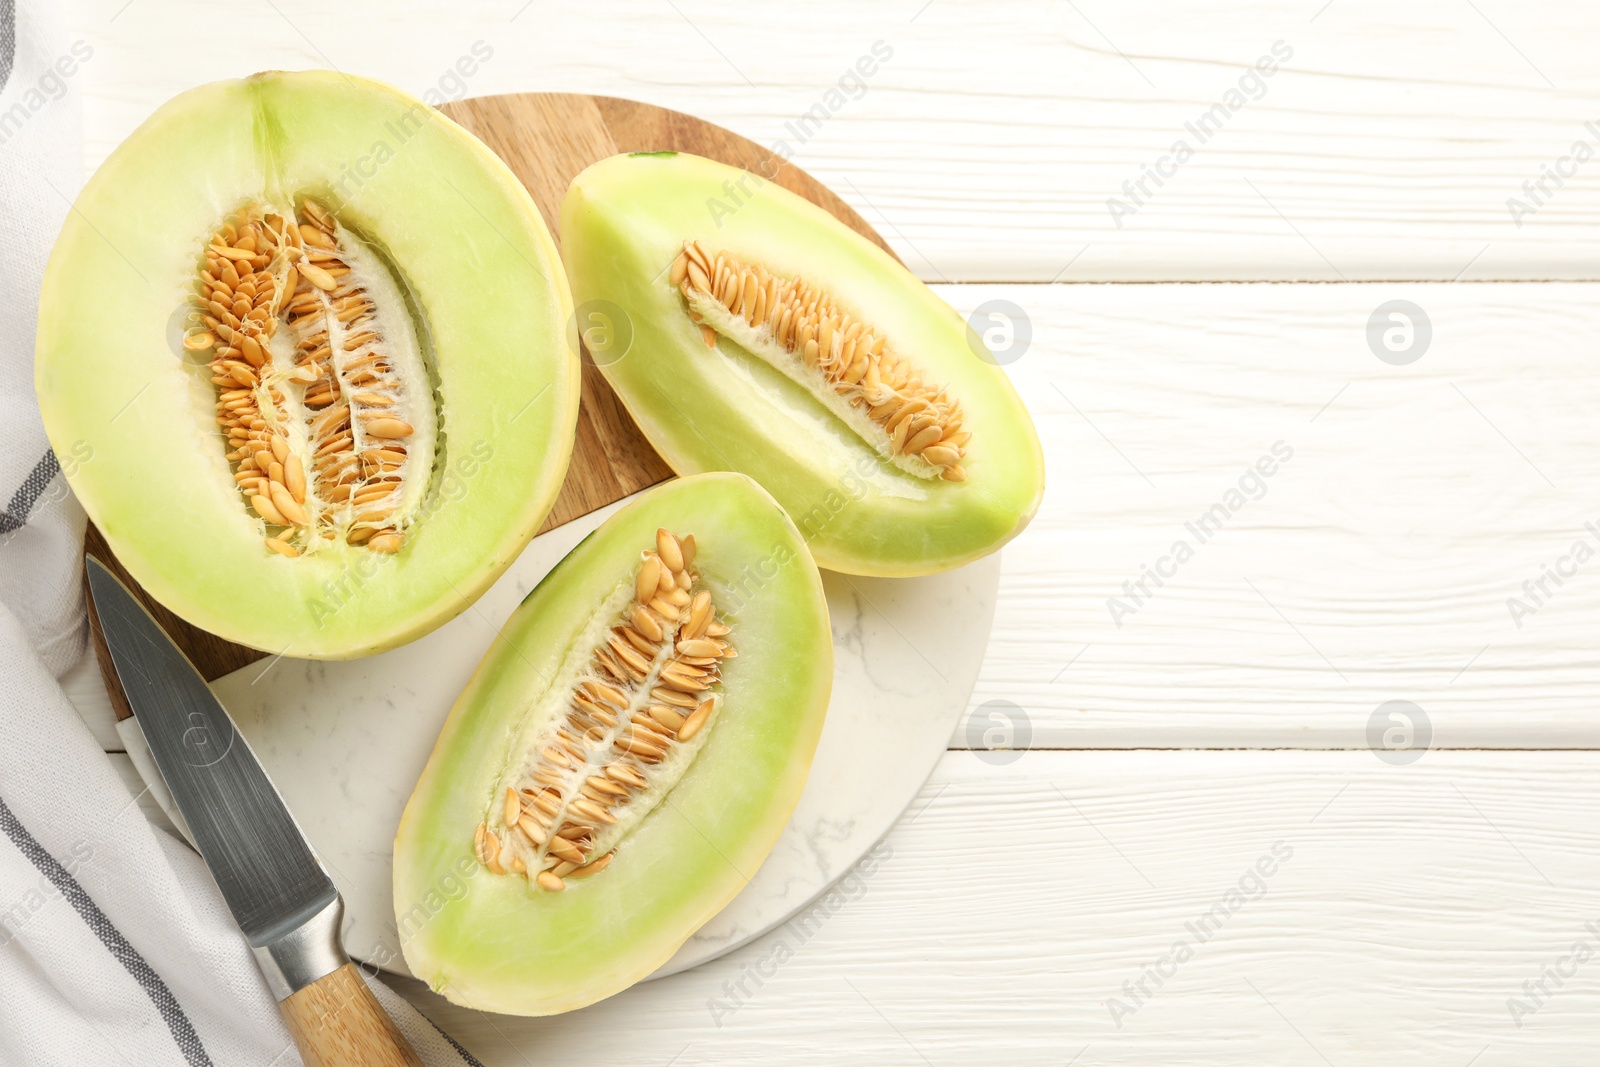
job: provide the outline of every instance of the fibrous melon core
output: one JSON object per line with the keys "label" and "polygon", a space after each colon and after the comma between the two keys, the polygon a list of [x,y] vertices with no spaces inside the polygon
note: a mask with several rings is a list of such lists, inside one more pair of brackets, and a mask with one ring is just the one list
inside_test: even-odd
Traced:
{"label": "fibrous melon core", "polygon": [[910,360],[886,347],[886,339],[829,293],[798,278],[782,278],[726,252],[709,253],[699,241],[687,241],[671,268],[670,280],[683,294],[691,320],[700,325],[708,348],[720,333],[770,364],[812,394],[879,453],[902,470],[926,479],[965,480],[961,461],[971,434],[963,429],[960,404],[943,389],[926,383]]}
{"label": "fibrous melon core", "polygon": [[618,844],[674,787],[705,742],[707,727],[719,701],[719,662],[736,654],[728,642],[729,628],[717,621],[710,593],[696,588],[694,538],[659,529],[654,551],[644,551],[637,570],[602,604],[570,654],[549,701],[526,717],[522,734],[512,748],[513,759],[474,837],[478,859],[493,873],[523,875],[546,891],[560,891],[565,879],[590,876],[609,864]]}
{"label": "fibrous melon core", "polygon": [[249,204],[224,223],[206,245],[185,349],[208,353],[217,414],[243,502],[264,523],[266,547],[291,558],[337,539],[387,553],[399,552],[431,477],[439,419],[417,336],[401,291],[381,258],[313,199],[302,199],[299,215],[264,204]]}

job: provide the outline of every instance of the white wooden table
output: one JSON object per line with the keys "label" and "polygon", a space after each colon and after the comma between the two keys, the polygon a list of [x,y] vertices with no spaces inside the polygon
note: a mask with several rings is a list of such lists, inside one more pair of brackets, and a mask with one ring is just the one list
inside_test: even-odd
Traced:
{"label": "white wooden table", "polygon": [[[1002,699],[1031,747],[1007,764],[957,734],[919,803],[883,843],[881,860],[818,913],[712,964],[532,1028],[452,1008],[417,987],[407,994],[486,1063],[699,1064],[1591,1064],[1600,1059],[1600,554],[1600,376],[1595,370],[1600,239],[1600,66],[1593,61],[1600,9],[1574,0],[1308,0],[1291,4],[1001,0],[767,5],[677,0],[571,5],[516,0],[218,5],[191,0],[78,0],[71,19],[94,54],[81,70],[88,163],[94,165],[162,100],[193,84],[270,67],[338,66],[443,97],[538,89],[613,93],[693,112],[769,145],[780,140],[885,234],[908,263],[963,313],[998,298],[1025,309],[1033,341],[1008,368],[1032,408],[1050,463],[1042,513],[1005,554],[1002,601],[973,710]],[[828,91],[878,41],[893,52],[872,78]],[[1414,762],[1378,756],[1368,739],[1411,726]],[[1422,310],[1408,352],[1399,320],[1368,321],[1396,299]],[[85,713],[117,748],[91,675],[78,675]],[[1246,475],[1275,446],[1292,454],[1266,478]],[[1369,731],[1380,706],[1398,699],[1414,709]],[[474,44],[493,53],[463,77]]]}

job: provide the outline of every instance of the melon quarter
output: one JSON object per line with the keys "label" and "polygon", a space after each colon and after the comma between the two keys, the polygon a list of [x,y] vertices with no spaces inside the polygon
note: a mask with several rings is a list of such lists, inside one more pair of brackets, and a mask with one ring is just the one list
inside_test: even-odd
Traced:
{"label": "melon quarter", "polygon": [[552,570],[515,612],[451,711],[401,820],[394,846],[394,903],[404,956],[414,975],[457,1004],[506,1014],[545,1015],[584,1007],[650,975],[749,881],[773,846],[799,800],[821,731],[832,682],[832,643],[820,576],[793,523],[771,496],[742,474],[705,474],[654,488],[609,519]]}
{"label": "melon quarter", "polygon": [[189,622],[235,642],[296,657],[339,658],[374,652],[419,636],[464,609],[516,558],[549,510],[568,464],[577,412],[579,367],[568,333],[571,299],[553,242],[528,195],[507,168],[472,136],[424,103],[376,82],[332,72],[271,73],[198,87],[163,106],[106,160],[81,193],[52,252],[41,293],[35,382],[47,432],[58,455],[72,455],[69,483],[121,562],[146,590]]}
{"label": "melon quarter", "polygon": [[755,478],[791,513],[820,566],[849,573],[905,577],[950,569],[994,551],[1022,530],[1037,509],[1043,487],[1043,456],[1027,410],[1004,374],[955,311],[883,250],[804,199],[742,170],[685,153],[643,153],[600,160],[573,179],[562,207],[563,251],[584,326],[603,315],[625,316],[612,333],[632,337],[626,351],[596,361],[650,442],[679,474],[731,469]]}

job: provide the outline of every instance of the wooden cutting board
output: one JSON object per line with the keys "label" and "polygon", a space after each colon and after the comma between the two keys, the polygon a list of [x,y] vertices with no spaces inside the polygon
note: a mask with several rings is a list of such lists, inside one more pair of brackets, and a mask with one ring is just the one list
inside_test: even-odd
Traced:
{"label": "wooden cutting board", "polygon": [[[623,152],[674,150],[701,155],[750,170],[815,203],[889,252],[887,244],[852,208],[801,169],[746,138],[686,114],[623,99],[576,94],[530,93],[475,98],[444,105],[443,112],[477,136],[503,159],[527,189],[557,240],[560,203],[572,178],[595,161]],[[542,532],[591,512],[670,476],[672,472],[646,441],[585,351],[575,446],[568,474]],[[115,561],[100,532],[90,525],[85,550],[112,568],[134,591],[209,681],[269,655],[224,640],[185,622],[147,596]],[[88,612],[97,659],[119,721],[132,715],[111,666],[96,614]]]}

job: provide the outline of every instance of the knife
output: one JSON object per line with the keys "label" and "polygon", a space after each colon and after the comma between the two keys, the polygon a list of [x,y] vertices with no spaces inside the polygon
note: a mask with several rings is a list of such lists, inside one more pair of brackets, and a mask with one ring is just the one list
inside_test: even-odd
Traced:
{"label": "knife", "polygon": [[423,1067],[416,1054],[375,999],[340,945],[342,899],[247,743],[194,666],[131,592],[92,555],[85,560],[92,599],[118,678],[159,769],[199,851],[256,958],[307,1067]]}

